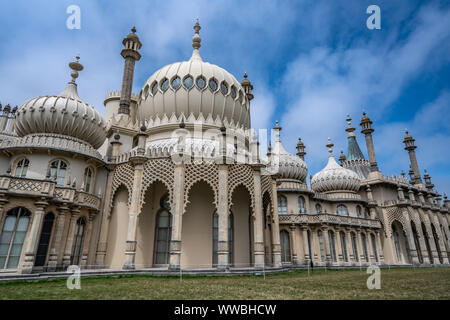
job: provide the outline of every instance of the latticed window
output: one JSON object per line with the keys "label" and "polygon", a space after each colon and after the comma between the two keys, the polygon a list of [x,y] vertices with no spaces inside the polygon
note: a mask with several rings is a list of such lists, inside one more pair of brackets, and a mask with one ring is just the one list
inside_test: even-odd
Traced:
{"label": "latticed window", "polygon": [[81,262],[83,247],[85,231],[86,223],[85,219],[82,217],[77,220],[75,228],[74,239],[73,247],[72,252],[72,262],[70,262],[74,265],[79,265]]}
{"label": "latticed window", "polygon": [[212,92],[214,92],[218,89],[218,85],[216,80],[212,78],[212,79],[209,80],[209,87]]}
{"label": "latticed window", "polygon": [[231,88],[231,96],[234,100],[236,98],[237,94],[236,89],[234,85],[232,85]]}
{"label": "latticed window", "polygon": [[202,76],[201,76],[196,79],[196,85],[198,89],[203,90],[206,86],[206,81],[204,77]]}
{"label": "latticed window", "polygon": [[299,196],[298,199],[298,203],[299,213],[306,213],[305,204],[305,200],[303,196]]}
{"label": "latticed window", "polygon": [[29,165],[29,160],[25,158],[23,159],[22,159],[18,162],[13,175],[15,177],[25,178],[26,176]]}
{"label": "latticed window", "polygon": [[162,80],[161,83],[161,90],[164,92],[168,89],[169,85],[169,80],[166,78]]}
{"label": "latticed window", "polygon": [[351,239],[353,251],[354,260],[357,262],[359,262],[359,258],[357,244],[356,234],[352,232],[351,235]]}
{"label": "latticed window", "polygon": [[92,182],[93,176],[93,172],[91,168],[90,167],[86,167],[88,168],[85,168],[84,176],[84,180],[85,188],[84,187],[85,192],[91,192]]}
{"label": "latticed window", "polygon": [[342,231],[340,232],[341,250],[342,256],[345,262],[348,262],[348,256],[346,240],[346,236],[344,232]]}
{"label": "latticed window", "polygon": [[346,206],[344,205],[338,205],[337,208],[337,214],[341,216],[348,216],[348,211]]}
{"label": "latticed window", "polygon": [[316,212],[316,214],[320,214],[322,211],[322,207],[318,202],[315,206]]}
{"label": "latticed window", "polygon": [[50,174],[52,178],[56,178],[56,184],[59,186],[64,186],[67,170],[67,165],[64,161],[60,160],[56,160],[51,163],[50,168]]}
{"label": "latticed window", "polygon": [[171,218],[169,196],[165,194],[160,200],[160,209],[157,215],[156,223],[155,238],[155,245],[154,264],[158,264],[161,265],[169,263],[169,257],[171,233]]}
{"label": "latticed window", "polygon": [[280,233],[281,256],[281,261],[284,262],[290,262],[291,260],[291,252],[290,245],[289,232],[285,230],[282,230]]}
{"label": "latticed window", "polygon": [[318,236],[319,247],[321,259],[322,262],[325,262],[326,257],[325,252],[324,243],[323,234],[321,230],[318,230],[317,234]]}
{"label": "latticed window", "polygon": [[366,262],[370,262],[369,260],[369,256],[367,247],[366,236],[364,233],[361,233],[361,239],[363,252],[364,258]]}
{"label": "latticed window", "polygon": [[31,215],[30,211],[22,207],[17,207],[7,212],[0,239],[0,269],[14,269],[18,266],[23,246]]}
{"label": "latticed window", "polygon": [[287,200],[285,196],[281,195],[279,195],[278,198],[278,213],[281,214],[287,214]]}
{"label": "latticed window", "polygon": [[370,235],[372,244],[373,252],[376,262],[379,262],[378,257],[377,247],[376,243],[376,239],[374,235],[375,234],[372,234]]}
{"label": "latticed window", "polygon": [[155,95],[157,93],[158,89],[158,83],[155,81],[152,85],[151,89],[152,95]]}
{"label": "latticed window", "polygon": [[328,234],[330,246],[330,252],[331,258],[333,262],[337,262],[337,258],[336,251],[335,243],[334,232],[330,230],[329,229]]}

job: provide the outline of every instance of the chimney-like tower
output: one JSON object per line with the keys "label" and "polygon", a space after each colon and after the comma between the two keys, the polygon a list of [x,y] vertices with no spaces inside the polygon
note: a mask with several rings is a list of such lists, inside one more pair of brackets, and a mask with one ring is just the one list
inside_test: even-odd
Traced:
{"label": "chimney-like tower", "polygon": [[363,116],[360,124],[362,128],[361,132],[365,135],[366,144],[369,158],[370,166],[370,171],[373,172],[378,172],[379,170],[377,163],[375,154],[373,141],[372,136],[372,132],[374,132],[374,130],[371,125],[372,125],[372,121],[367,117],[365,112],[363,112]]}
{"label": "chimney-like tower", "polygon": [[419,184],[423,182],[421,178],[417,160],[416,157],[415,151],[416,147],[414,144],[414,140],[411,135],[410,136],[408,132],[406,129],[406,134],[404,139],[403,142],[405,145],[405,150],[407,150],[409,154],[411,168],[414,173],[414,178],[412,182],[415,184]]}
{"label": "chimney-like tower", "polygon": [[118,113],[130,115],[130,105],[133,80],[135,66],[135,62],[140,60],[141,56],[139,51],[142,46],[141,42],[136,34],[136,28],[132,27],[132,32],[125,37],[122,42],[125,48],[121,51],[121,55],[125,60],[123,76],[119,110]]}
{"label": "chimney-like tower", "polygon": [[298,142],[296,147],[297,151],[297,156],[304,160],[304,156],[306,155],[305,148],[305,146],[300,137],[298,140]]}

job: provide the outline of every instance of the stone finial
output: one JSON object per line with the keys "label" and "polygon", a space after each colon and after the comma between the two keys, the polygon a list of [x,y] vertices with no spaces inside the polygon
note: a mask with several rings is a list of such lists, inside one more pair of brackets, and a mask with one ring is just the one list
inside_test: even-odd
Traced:
{"label": "stone finial", "polygon": [[201,46],[201,38],[199,35],[199,31],[201,30],[201,26],[199,24],[199,20],[197,17],[196,22],[196,23],[193,28],[195,31],[195,33],[192,40],[193,40],[193,44],[192,45],[194,49],[199,49]]}
{"label": "stone finial", "polygon": [[69,66],[72,70],[71,75],[73,84],[75,81],[78,77],[79,76],[78,71],[82,71],[84,67],[79,62],[80,56],[78,55],[74,58],[76,58],[76,61],[72,62],[69,63]]}
{"label": "stone finial", "polygon": [[340,160],[341,164],[342,166],[342,164],[346,159],[346,157],[344,153],[343,154],[343,150],[342,149],[339,157],[339,161]]}
{"label": "stone finial", "polygon": [[326,146],[328,149],[328,151],[330,155],[329,155],[330,157],[333,156],[333,151],[332,147],[335,145],[331,142],[331,138],[329,136],[328,138],[328,144],[327,142]]}
{"label": "stone finial", "polygon": [[180,128],[183,129],[185,128],[184,116],[183,118],[182,116],[181,121],[179,125]]}
{"label": "stone finial", "polygon": [[246,71],[244,74],[244,80],[242,80],[241,84],[244,89],[244,93],[245,92],[248,99],[250,102],[254,97],[253,93],[252,95],[253,86],[251,83],[247,78],[248,77]]}

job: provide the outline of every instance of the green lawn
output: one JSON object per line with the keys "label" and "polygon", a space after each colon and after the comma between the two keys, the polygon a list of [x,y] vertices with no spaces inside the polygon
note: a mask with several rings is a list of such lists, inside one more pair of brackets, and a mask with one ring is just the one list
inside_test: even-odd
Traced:
{"label": "green lawn", "polygon": [[159,299],[186,299],[190,300],[213,299],[450,299],[450,267],[440,268],[417,268],[381,269],[381,290],[367,290],[366,282],[369,275],[359,270],[345,270],[333,271],[317,270],[309,276],[306,271],[294,271],[266,276],[265,280],[260,276],[185,276],[182,281],[175,277],[137,276],[126,276],[118,278],[97,278],[81,279],[81,290],[67,290],[65,279],[34,282],[20,282],[0,283],[0,299]]}

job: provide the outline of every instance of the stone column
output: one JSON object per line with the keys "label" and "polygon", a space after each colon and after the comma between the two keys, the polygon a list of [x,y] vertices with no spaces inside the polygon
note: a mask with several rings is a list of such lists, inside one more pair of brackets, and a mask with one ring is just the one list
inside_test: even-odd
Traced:
{"label": "stone column", "polygon": [[25,242],[24,240],[25,246],[24,254],[25,254],[22,264],[19,268],[20,272],[24,274],[28,274],[32,272],[38,247],[41,229],[43,220],[45,213],[45,209],[48,204],[44,198],[35,202],[36,209],[33,216],[31,228],[26,237]]}
{"label": "stone column", "polygon": [[[359,247],[358,251],[359,255],[360,255],[359,260],[362,265],[363,261],[364,263],[368,263],[365,258],[363,246],[361,234],[362,230],[360,229],[358,229],[356,233],[357,237],[357,244]],[[366,240],[367,242],[367,239]]]}
{"label": "stone column", "polygon": [[63,259],[63,267],[66,268],[71,264],[71,260],[73,245],[74,238],[75,234],[75,230],[77,221],[80,216],[80,210],[77,208],[72,209],[69,225],[69,228],[67,237],[66,242]]}
{"label": "stone column", "polygon": [[420,223],[418,226],[416,224],[416,230],[418,234],[418,238],[422,253],[422,257],[424,265],[425,264],[429,264],[431,263],[430,256],[429,258],[427,247],[425,241],[425,235],[423,231],[422,226]]}
{"label": "stone column", "polygon": [[405,238],[408,243],[410,249],[410,253],[412,261],[410,261],[414,264],[420,264],[418,257],[417,250],[414,239],[414,237],[411,226],[410,218],[407,211],[405,210],[404,209],[402,213],[404,218],[406,226],[405,225],[406,233]]}
{"label": "stone column", "polygon": [[384,265],[385,264],[384,257],[383,249],[381,243],[381,238],[380,231],[376,230],[378,231],[375,231],[377,245],[379,261],[380,265]]}
{"label": "stone column", "polygon": [[[261,186],[261,174],[260,167],[256,167],[254,171],[254,192],[255,196],[254,215],[254,253],[254,260],[255,268],[262,268],[265,263],[264,240],[264,221],[263,204]],[[220,187],[222,185],[219,183]]]}
{"label": "stone column", "polygon": [[[0,194],[0,229],[3,225],[4,211],[5,213],[4,207],[5,205],[8,201],[4,194]],[[0,231],[1,233],[1,228]]]}
{"label": "stone column", "polygon": [[140,213],[140,201],[142,180],[145,158],[137,156],[131,159],[130,159],[134,165],[134,173],[133,188],[131,198],[131,202],[129,212],[129,221],[128,225],[126,245],[125,254],[125,259],[123,269],[135,269],[136,238],[136,232],[138,220],[138,217]]}
{"label": "stone column", "polygon": [[[431,221],[429,221],[429,222],[426,226],[428,237],[428,241],[430,245],[431,250],[433,257],[433,264],[440,264],[440,261],[438,255],[435,241],[431,226]],[[429,214],[428,212],[429,217],[431,216],[430,212]]]}
{"label": "stone column", "polygon": [[228,166],[225,164],[219,164],[218,167],[218,178],[219,182],[218,199],[218,206],[217,210],[218,218],[218,261],[218,269],[223,270],[227,269],[229,266],[229,253],[228,224],[229,220],[228,199]]}
{"label": "stone column", "polygon": [[313,259],[314,266],[319,265],[320,263],[320,250],[318,242],[317,230],[316,229],[312,230],[311,229],[312,251],[313,257],[310,258]]}
{"label": "stone column", "polygon": [[92,228],[94,216],[94,215],[95,214],[90,212],[88,216],[86,230],[85,238],[83,244],[82,256],[81,263],[81,267],[84,268],[88,268],[89,270],[90,266],[87,263],[89,251],[92,235]]}
{"label": "stone column", "polygon": [[301,227],[303,240],[304,254],[304,263],[305,265],[309,265],[312,258],[309,253],[308,239],[308,235],[307,233],[308,229],[305,225]]}
{"label": "stone column", "polygon": [[105,196],[103,210],[101,218],[102,219],[99,240],[97,247],[96,260],[95,264],[96,264],[98,268],[105,268],[105,260],[107,249],[107,245],[109,230],[109,226],[111,219],[111,214],[110,216],[111,208],[110,206],[112,194],[112,185],[114,173],[111,169],[108,173],[107,183],[105,192]]}
{"label": "stone column", "polygon": [[173,202],[172,223],[172,229],[170,245],[170,255],[169,268],[173,270],[178,270],[181,266],[181,242],[182,222],[184,206],[184,194],[185,172],[185,168],[184,164],[176,164],[174,170]]}
{"label": "stone column", "polygon": [[350,230],[349,228],[345,228],[346,244],[347,248],[348,264],[348,265],[352,265],[354,263],[355,259],[353,252],[353,249],[351,241],[351,235]]}
{"label": "stone column", "polygon": [[50,251],[47,269],[49,271],[56,271],[58,263],[61,257],[60,253],[62,246],[64,227],[66,218],[70,213],[69,208],[64,206],[58,208],[58,212],[56,217],[56,221],[54,234]]}
{"label": "stone column", "polygon": [[330,265],[332,264],[331,253],[331,249],[329,241],[328,228],[326,226],[322,228],[322,234],[324,242],[325,258],[325,265],[329,266]]}
{"label": "stone column", "polygon": [[296,226],[294,225],[290,225],[289,227],[290,231],[289,234],[290,238],[291,256],[291,260],[293,265],[298,265],[299,263],[299,258],[298,260],[299,254],[299,253],[296,234]]}
{"label": "stone column", "polygon": [[277,187],[275,177],[272,180],[272,193],[273,197],[272,206],[272,210],[273,214],[272,219],[272,257],[273,267],[282,267],[281,260],[281,251],[280,240],[279,219],[278,215],[277,192]]}

